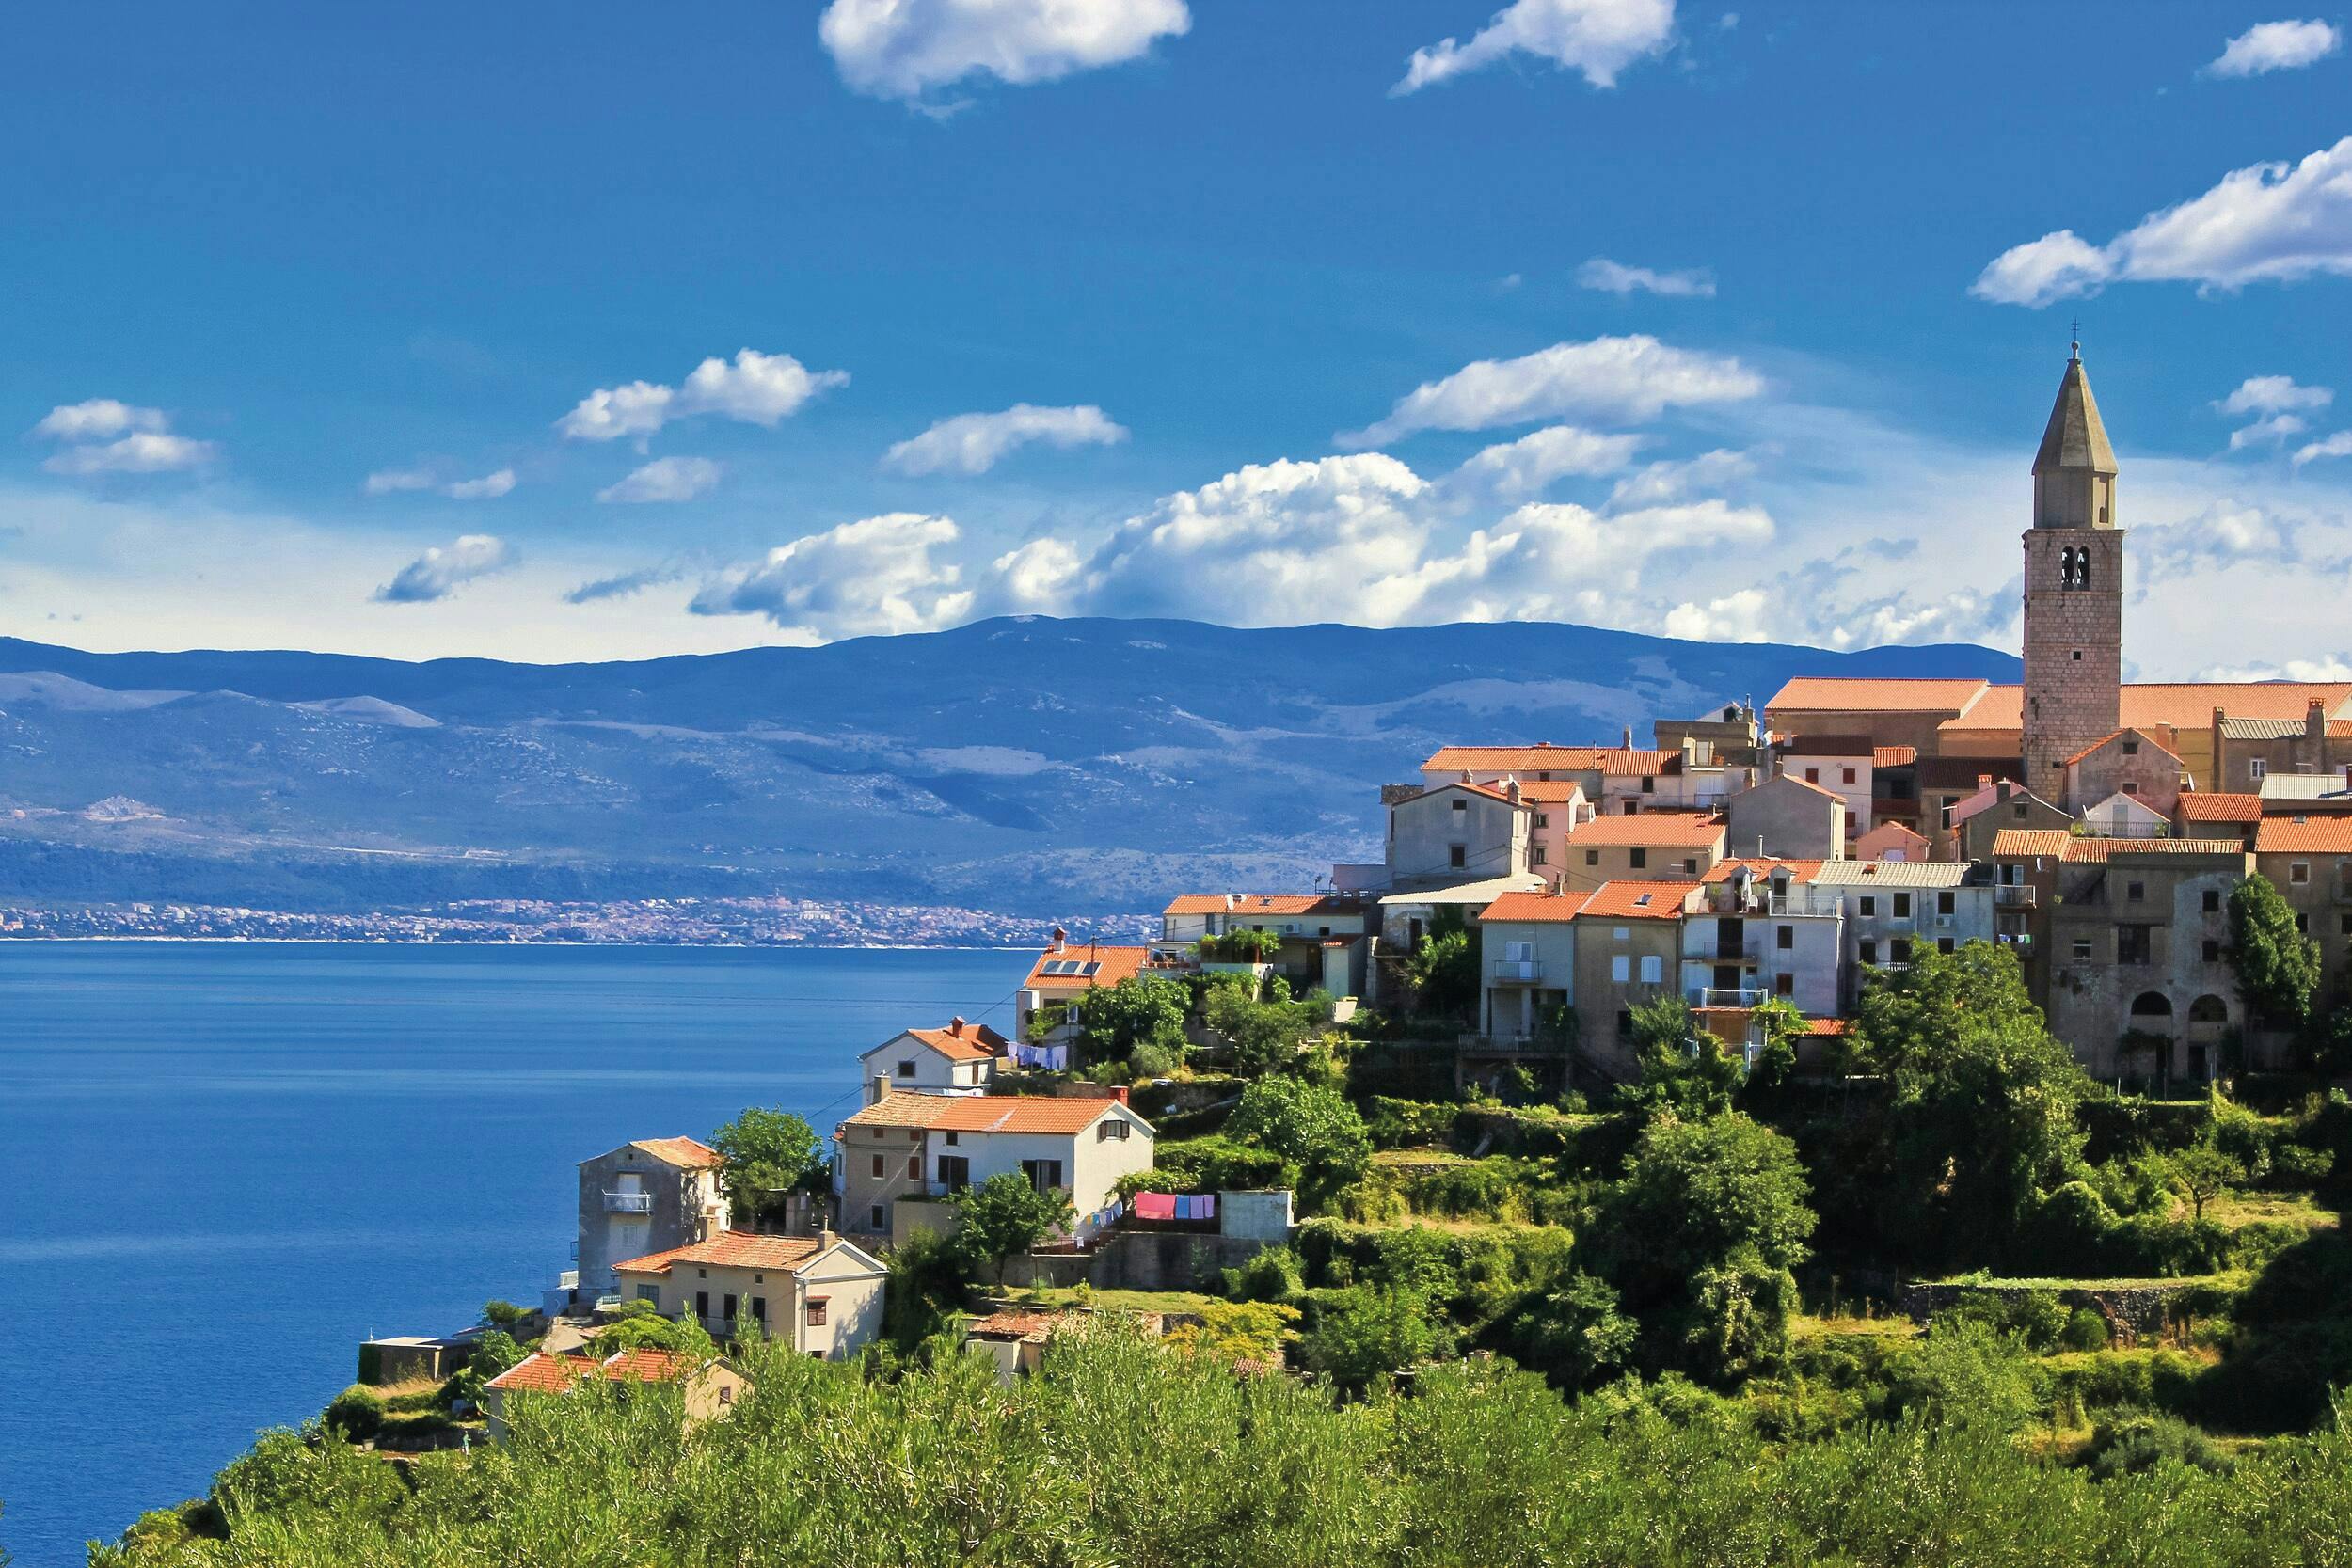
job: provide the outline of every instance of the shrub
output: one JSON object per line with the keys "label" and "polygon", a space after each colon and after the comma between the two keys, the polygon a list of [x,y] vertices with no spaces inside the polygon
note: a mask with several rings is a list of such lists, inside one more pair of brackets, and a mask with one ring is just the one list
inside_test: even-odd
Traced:
{"label": "shrub", "polygon": [[2094,1352],[2108,1349],[2111,1338],[2109,1328],[2105,1317],[2090,1307],[2078,1307],[2071,1313],[2059,1337],[2059,1342],[2065,1350],[2075,1352]]}
{"label": "shrub", "polygon": [[1216,1135],[1159,1144],[1154,1152],[1154,1168],[1123,1178],[1118,1185],[1122,1196],[1140,1191],[1188,1193],[1258,1190],[1296,1186],[1299,1176],[1295,1164],[1271,1150]]}
{"label": "shrub", "polygon": [[1406,1100],[1375,1095],[1367,1100],[1366,1129],[1376,1149],[1444,1146],[1451,1140],[1458,1109],[1454,1104]]}
{"label": "shrub", "polygon": [[1355,1287],[1313,1296],[1312,1319],[1299,1344],[1305,1365],[1344,1387],[1359,1388],[1383,1376],[1400,1371],[1451,1352],[1451,1337],[1432,1317],[1424,1301],[1407,1291]]}
{"label": "shrub", "polygon": [[342,1391],[326,1407],[322,1418],[324,1424],[352,1441],[362,1441],[374,1436],[384,1424],[388,1402],[375,1389],[354,1384]]}
{"label": "shrub", "polygon": [[2214,1473],[2228,1472],[2233,1462],[2201,1431],[2175,1417],[2138,1415],[2099,1424],[2079,1461],[2099,1481],[2147,1472],[2166,1464],[2185,1465]]}
{"label": "shrub", "polygon": [[1934,1416],[1953,1424],[1985,1423],[2001,1432],[2016,1432],[2032,1418],[2040,1402],[2026,1349],[2019,1337],[2001,1333],[1981,1322],[1963,1317],[1937,1320],[1921,1341],[1891,1366],[1888,1391],[1889,1414],[1917,1412]]}
{"label": "shrub", "polygon": [[1226,1294],[1235,1302],[1290,1302],[1304,1292],[1304,1271],[1297,1254],[1287,1245],[1263,1249],[1240,1268],[1224,1270]]}
{"label": "shrub", "polygon": [[1158,1044],[1145,1041],[1136,1045],[1128,1059],[1128,1072],[1135,1079],[1155,1079],[1171,1075],[1179,1063],[1175,1053]]}

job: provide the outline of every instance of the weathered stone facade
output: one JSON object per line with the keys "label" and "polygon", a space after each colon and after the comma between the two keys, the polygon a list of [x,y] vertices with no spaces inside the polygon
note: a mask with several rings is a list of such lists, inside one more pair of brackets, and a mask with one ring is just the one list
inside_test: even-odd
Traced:
{"label": "weathered stone facade", "polygon": [[2122,673],[2122,576],[2124,542],[2115,504],[2116,466],[2078,353],[2070,360],[2034,467],[2034,524],[2024,535],[2025,601],[2023,752],[2027,787],[2046,796],[2060,793],[2065,762],[2120,728]]}

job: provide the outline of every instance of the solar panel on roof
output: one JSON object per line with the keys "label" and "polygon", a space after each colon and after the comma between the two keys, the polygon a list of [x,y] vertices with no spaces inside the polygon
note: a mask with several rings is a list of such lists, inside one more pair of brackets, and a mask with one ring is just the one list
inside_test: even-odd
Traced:
{"label": "solar panel on roof", "polygon": [[1077,966],[1076,972],[1082,975],[1090,976],[1097,973],[1100,967],[1099,963],[1089,961]]}

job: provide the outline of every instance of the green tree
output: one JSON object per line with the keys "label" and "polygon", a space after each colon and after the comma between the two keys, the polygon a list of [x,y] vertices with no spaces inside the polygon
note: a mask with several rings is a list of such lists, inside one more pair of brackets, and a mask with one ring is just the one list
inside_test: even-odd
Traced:
{"label": "green tree", "polygon": [[1796,1043],[1805,1028],[1804,1017],[1790,1000],[1776,996],[1762,999],[1750,1012],[1750,1026],[1762,1029],[1762,1048],[1749,1068],[1741,1092],[1743,1101],[1772,1094],[1788,1083],[1796,1071]]}
{"label": "green tree", "polygon": [[1160,975],[1136,975],[1089,992],[1078,1007],[1083,1021],[1077,1037],[1082,1059],[1089,1064],[1127,1061],[1140,1045],[1155,1048],[1181,1062],[1186,1042],[1183,1027],[1190,997],[1185,985]]}
{"label": "green tree", "polygon": [[1451,1349],[1450,1336],[1433,1318],[1426,1302],[1410,1291],[1355,1287],[1325,1293],[1318,1301],[1312,1323],[1300,1340],[1301,1357],[1307,1367],[1347,1387],[1362,1387],[1382,1375],[1392,1374],[1434,1358]]}
{"label": "green tree", "polygon": [[510,1330],[532,1315],[533,1309],[500,1299],[493,1299],[484,1306],[481,1322],[501,1329]]}
{"label": "green tree", "polygon": [[1981,1423],[2001,1433],[2014,1433],[2031,1419],[2039,1405],[2030,1356],[2020,1336],[2001,1332],[1978,1318],[1939,1316],[1927,1334],[1890,1367],[1887,1379],[1889,1414],[1917,1412],[1956,1423]]}
{"label": "green tree", "polygon": [[1204,991],[1202,1017],[1207,1025],[1232,1041],[1236,1069],[1247,1075],[1262,1075],[1295,1062],[1305,1040],[1330,1022],[1331,1004],[1328,994],[1319,990],[1293,1002],[1279,980],[1275,983],[1276,993],[1263,1000],[1253,998],[1246,986],[1228,983],[1222,977]]}
{"label": "green tree", "polygon": [[1621,1310],[1617,1292],[1606,1280],[1580,1271],[1571,1273],[1552,1290],[1533,1291],[1521,1299],[1503,1323],[1502,1343],[1520,1364],[1544,1373],[1557,1386],[1571,1392],[1595,1387],[1624,1370],[1633,1351],[1639,1325]]}
{"label": "green tree", "polygon": [[1475,1012],[1480,990],[1478,949],[1457,907],[1441,904],[1435,909],[1430,926],[1408,960],[1407,973],[1415,991],[1417,1009],[1424,1015],[1467,1019]]}
{"label": "green tree", "polygon": [[1060,1189],[1041,1190],[1023,1174],[1006,1170],[957,1194],[954,1200],[961,1221],[955,1239],[964,1258],[976,1266],[985,1261],[1001,1283],[1005,1261],[1015,1253],[1023,1252],[1067,1226],[1074,1212],[1068,1194]]}
{"label": "green tree", "polygon": [[1640,1069],[1640,1080],[1620,1091],[1619,1101],[1629,1107],[1672,1114],[1686,1119],[1701,1119],[1729,1109],[1744,1077],[1744,1064],[1727,1053],[1714,1037],[1699,1027],[1693,1012],[1680,997],[1663,996],[1631,1009],[1633,1039]]}
{"label": "green tree", "polygon": [[2208,1139],[2171,1154],[2167,1163],[2174,1185],[2192,1205],[2192,1220],[2202,1221],[2204,1206],[2248,1178],[2245,1164]]}
{"label": "green tree", "polygon": [[967,1256],[955,1238],[927,1227],[917,1228],[886,1255],[888,1274],[884,1293],[884,1329],[892,1344],[908,1353],[947,1326],[948,1315],[962,1304],[968,1274]]}
{"label": "green tree", "polygon": [[2283,1024],[2302,1024],[2310,1018],[2322,969],[2318,944],[2296,928],[2295,911],[2276,887],[2262,877],[2249,877],[2238,882],[2230,895],[2228,909],[2231,939],[2228,955],[2244,1006],[2255,1016]]}
{"label": "green tree", "polygon": [[781,1207],[785,1195],[811,1180],[823,1166],[820,1144],[814,1131],[803,1117],[775,1108],[749,1107],[713,1132],[709,1144],[723,1158],[718,1179],[735,1217],[743,1224],[755,1223],[764,1214]]}
{"label": "green tree", "polygon": [[1303,1187],[1325,1195],[1359,1177],[1369,1165],[1372,1143],[1360,1114],[1340,1092],[1327,1086],[1278,1076],[1258,1079],[1247,1086],[1224,1129],[1228,1137],[1258,1145],[1299,1167]]}

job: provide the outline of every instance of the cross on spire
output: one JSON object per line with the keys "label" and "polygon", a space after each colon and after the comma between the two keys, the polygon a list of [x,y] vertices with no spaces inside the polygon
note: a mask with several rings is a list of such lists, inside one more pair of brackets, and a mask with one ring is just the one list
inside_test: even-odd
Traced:
{"label": "cross on spire", "polygon": [[2074,360],[2080,360],[2079,317],[2077,314],[2071,323],[2071,329],[2070,357]]}

